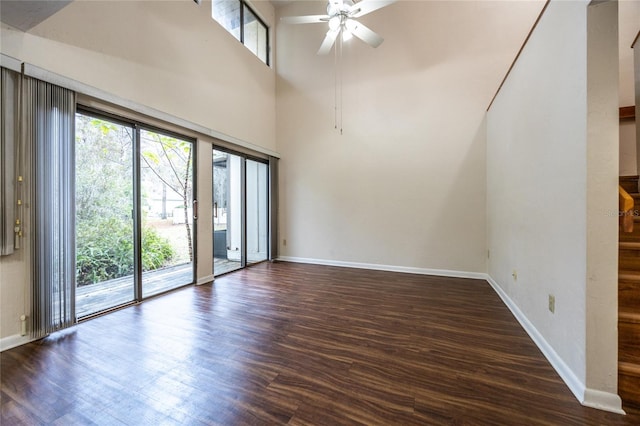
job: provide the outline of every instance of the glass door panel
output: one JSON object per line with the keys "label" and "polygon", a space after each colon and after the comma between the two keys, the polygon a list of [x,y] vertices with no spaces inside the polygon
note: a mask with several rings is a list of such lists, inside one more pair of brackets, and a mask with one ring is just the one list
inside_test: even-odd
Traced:
{"label": "glass door panel", "polygon": [[76,314],[79,318],[133,301],[135,297],[134,224],[133,152],[134,130],[131,126],[123,125],[104,119],[78,113],[76,117],[76,295]]}
{"label": "glass door panel", "polygon": [[142,297],[146,297],[192,283],[194,250],[193,239],[193,213],[192,209],[193,193],[193,143],[160,133],[142,129],[140,133],[140,190],[141,230]]}
{"label": "glass door panel", "polygon": [[249,264],[267,260],[268,256],[267,246],[268,244],[268,165],[266,164],[247,159],[246,164],[246,230],[247,262]]}
{"label": "glass door panel", "polygon": [[214,238],[214,276],[242,268],[244,264],[242,243],[243,239],[243,199],[242,195],[243,177],[243,157],[213,149],[213,194]]}

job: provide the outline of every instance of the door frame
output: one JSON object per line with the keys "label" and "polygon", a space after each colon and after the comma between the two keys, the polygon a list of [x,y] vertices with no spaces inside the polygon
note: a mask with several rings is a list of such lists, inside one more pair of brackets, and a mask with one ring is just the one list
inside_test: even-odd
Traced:
{"label": "door frame", "polygon": [[[271,164],[268,160],[222,146],[213,143],[211,151],[211,157],[213,162],[213,152],[217,151],[236,156],[241,159],[241,193],[240,197],[242,206],[241,211],[241,258],[240,267],[231,271],[227,271],[219,274],[216,274],[214,261],[213,270],[214,277],[218,277],[227,273],[233,272],[271,259],[271,246],[272,232],[270,224],[271,222],[271,181]],[[265,260],[249,264],[247,261],[247,194],[246,163],[248,160],[267,165],[266,185],[267,197],[267,204],[265,208],[267,224],[267,243],[266,245],[267,255]],[[215,190],[215,184],[213,184],[212,198]],[[212,169],[212,183],[214,178],[213,167]],[[215,253],[215,246],[212,251]]]}
{"label": "door frame", "polygon": [[[168,130],[156,125],[152,125],[139,120],[129,119],[123,116],[78,103],[76,107],[76,113],[90,116],[99,119],[107,120],[119,125],[130,127],[133,131],[132,137],[133,173],[133,215],[134,270],[133,274],[134,282],[134,300],[79,317],[74,313],[77,322],[81,322],[112,311],[143,302],[143,301],[189,285],[196,283],[197,263],[198,259],[197,252],[197,174],[198,143],[197,138],[187,136],[174,131]],[[192,197],[191,201],[193,208],[192,242],[193,254],[191,282],[168,290],[144,297],[142,289],[142,219],[141,198],[140,135],[141,130],[158,133],[191,143],[191,159]]]}

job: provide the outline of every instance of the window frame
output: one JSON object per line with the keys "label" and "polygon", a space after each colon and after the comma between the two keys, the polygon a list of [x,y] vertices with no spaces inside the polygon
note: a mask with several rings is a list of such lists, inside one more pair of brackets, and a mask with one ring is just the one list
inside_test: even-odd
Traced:
{"label": "window frame", "polygon": [[[251,5],[250,3],[245,0],[225,0],[228,1],[235,1],[239,3],[239,22],[240,38],[239,40],[242,45],[250,51],[264,63],[268,66],[271,66],[270,54],[271,50],[270,37],[270,28]],[[266,52],[264,62],[258,54],[253,52],[245,43],[245,25],[244,21],[245,13],[245,6],[251,12],[256,19],[258,23],[264,27],[266,34]],[[213,8],[216,0],[212,0],[212,14],[211,12],[212,19],[233,36],[232,30],[228,28],[219,21],[213,16]],[[238,40],[235,36],[234,39]]]}

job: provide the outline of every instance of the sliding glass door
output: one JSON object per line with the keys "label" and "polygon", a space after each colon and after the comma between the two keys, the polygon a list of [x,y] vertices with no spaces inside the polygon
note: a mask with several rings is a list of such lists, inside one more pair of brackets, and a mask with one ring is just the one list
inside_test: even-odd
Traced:
{"label": "sliding glass door", "polygon": [[218,275],[239,269],[247,265],[268,259],[268,241],[269,237],[268,220],[268,164],[218,149],[213,149],[213,210],[214,232],[214,275]]}
{"label": "sliding glass door", "polygon": [[242,194],[243,180],[243,160],[240,156],[213,149],[213,204],[214,238],[214,276],[239,269],[244,266],[243,249],[243,211],[244,207]]}
{"label": "sliding glass door", "polygon": [[82,317],[136,300],[134,279],[135,265],[134,248],[135,244],[134,223],[134,128],[129,125],[78,113],[76,117],[76,192],[76,316]]}
{"label": "sliding glass door", "polygon": [[193,191],[192,143],[169,135],[143,129],[140,132],[140,157],[141,235],[142,297],[150,296],[193,282],[194,243],[193,238],[193,213],[192,209]]}
{"label": "sliding glass door", "polygon": [[247,263],[250,264],[267,260],[268,254],[268,165],[264,163],[251,160],[246,160],[246,231]]}
{"label": "sliding glass door", "polygon": [[188,284],[193,282],[195,245],[193,223],[193,143],[177,136],[94,114],[76,113],[76,165],[75,169],[76,191],[76,317],[82,318]]}

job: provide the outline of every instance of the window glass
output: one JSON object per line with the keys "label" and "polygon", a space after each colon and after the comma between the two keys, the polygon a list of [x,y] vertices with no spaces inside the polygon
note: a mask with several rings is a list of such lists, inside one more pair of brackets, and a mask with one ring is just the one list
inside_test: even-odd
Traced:
{"label": "window glass", "polygon": [[239,40],[241,40],[240,13],[240,0],[214,0],[212,3],[212,17],[219,23]]}
{"label": "window glass", "polygon": [[261,59],[264,63],[268,64],[268,29],[251,8],[246,4],[244,0],[212,0],[212,17],[236,38],[240,41],[253,53]]}
{"label": "window glass", "polygon": [[244,45],[264,62],[267,63],[267,29],[260,21],[246,4],[244,4]]}

